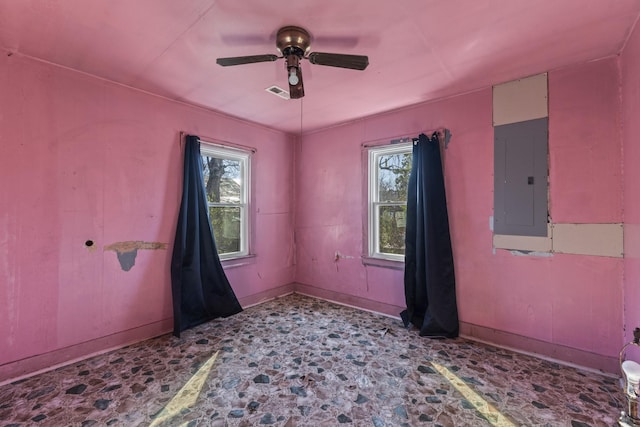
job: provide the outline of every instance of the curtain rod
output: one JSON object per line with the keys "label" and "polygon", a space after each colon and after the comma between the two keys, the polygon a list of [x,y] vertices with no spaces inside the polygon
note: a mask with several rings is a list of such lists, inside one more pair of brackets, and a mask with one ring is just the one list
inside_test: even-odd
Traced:
{"label": "curtain rod", "polygon": [[[439,140],[444,142],[445,149],[447,148],[451,138],[452,134],[448,128],[438,128],[438,129],[426,131],[419,132],[418,134],[423,133],[426,135],[431,135],[434,133],[438,134]],[[397,138],[389,140],[389,144],[407,143],[415,141],[419,138],[417,137],[411,137],[405,136],[403,137]],[[367,148],[380,146],[385,144],[366,143],[361,145],[363,148]]]}
{"label": "curtain rod", "polygon": [[[197,135],[192,135],[198,137],[199,141],[207,144],[230,148],[234,148],[249,151],[254,154],[257,152],[257,148],[249,147],[212,137]],[[179,144],[182,145],[185,136],[191,135],[183,131],[180,131],[180,135]]]}

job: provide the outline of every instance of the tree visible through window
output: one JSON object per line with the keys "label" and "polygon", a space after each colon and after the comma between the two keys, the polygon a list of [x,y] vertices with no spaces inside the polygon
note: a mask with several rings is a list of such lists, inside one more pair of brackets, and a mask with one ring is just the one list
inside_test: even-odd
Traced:
{"label": "tree visible through window", "polygon": [[201,148],[204,182],[209,209],[209,218],[213,231],[218,251],[221,258],[229,258],[248,254],[248,223],[247,216],[248,194],[248,167],[249,157],[248,153],[238,150],[203,145]]}
{"label": "tree visible through window", "polygon": [[369,157],[369,256],[403,261],[405,247],[406,203],[409,175],[411,170],[412,148],[411,144],[400,144],[371,149]]}

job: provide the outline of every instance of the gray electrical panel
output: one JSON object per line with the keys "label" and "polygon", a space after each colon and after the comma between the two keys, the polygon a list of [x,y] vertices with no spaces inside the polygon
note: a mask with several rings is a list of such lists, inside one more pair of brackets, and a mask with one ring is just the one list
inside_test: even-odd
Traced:
{"label": "gray electrical panel", "polygon": [[548,117],[538,119],[502,125],[494,127],[494,233],[508,235],[547,236],[548,206]]}

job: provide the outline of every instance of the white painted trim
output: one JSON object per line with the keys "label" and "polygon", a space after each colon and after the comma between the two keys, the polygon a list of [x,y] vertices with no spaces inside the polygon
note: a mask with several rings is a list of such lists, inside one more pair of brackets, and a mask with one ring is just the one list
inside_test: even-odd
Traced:
{"label": "white painted trim", "polygon": [[399,262],[404,262],[404,254],[400,255],[379,252],[380,243],[379,228],[379,208],[382,206],[389,206],[406,205],[406,201],[403,203],[386,203],[378,200],[378,175],[379,171],[377,167],[378,159],[382,156],[387,155],[411,153],[413,145],[411,141],[394,144],[368,147],[367,163],[368,179],[367,183],[368,193],[367,205],[368,219],[368,233],[367,237],[368,247],[368,257]]}

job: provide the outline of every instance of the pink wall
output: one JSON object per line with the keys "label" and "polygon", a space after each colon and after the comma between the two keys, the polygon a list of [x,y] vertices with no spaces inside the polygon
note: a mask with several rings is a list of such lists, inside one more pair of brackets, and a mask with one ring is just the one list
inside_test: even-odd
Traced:
{"label": "pink wall", "polygon": [[[181,190],[182,160],[179,132],[184,131],[257,148],[253,162],[256,257],[247,265],[228,269],[228,277],[239,298],[249,298],[294,281],[292,229],[293,139],[288,135],[211,112],[167,100],[23,57],[3,55],[0,59],[0,129],[0,337],[0,366],[76,346],[81,350],[64,353],[67,359],[136,339],[168,330],[172,318],[169,265]],[[123,271],[115,253],[104,247],[124,240],[167,243],[166,249],[139,250],[132,270]],[[94,248],[85,248],[85,240],[95,240]],[[143,328],[142,336],[128,333],[136,328]],[[6,376],[19,373],[8,369]],[[97,345],[86,345],[97,339]]]}
{"label": "pink wall", "polygon": [[[623,138],[625,157],[625,259],[555,254],[549,257],[515,256],[507,251],[493,251],[488,219],[493,213],[493,137],[490,89],[412,107],[306,135],[298,145],[291,136],[204,110],[177,103],[16,55],[0,57],[0,129],[0,368],[0,376],[19,372],[1,369],[43,354],[63,352],[67,360],[165,331],[171,326],[171,301],[168,268],[180,193],[182,155],[177,134],[185,131],[258,148],[253,160],[255,257],[247,265],[226,269],[238,297],[251,302],[295,280],[310,289],[364,306],[379,303],[396,310],[404,306],[402,271],[362,265],[364,189],[363,143],[394,138],[444,126],[454,133],[444,158],[456,269],[460,318],[463,323],[613,358],[622,344],[623,267],[625,271],[626,323],[631,330],[640,320],[635,304],[640,298],[640,197],[635,196],[634,185],[640,177],[632,162],[640,159],[640,149],[634,140],[640,133],[636,117],[640,109],[639,59],[640,35],[636,30],[622,57],[623,117],[619,117],[617,60],[612,58],[549,73],[550,136],[550,210],[554,222],[621,222],[623,208],[619,122],[625,123]],[[167,249],[138,251],[134,268],[124,272],[109,244],[130,240],[167,243]],[[95,240],[94,250],[83,246],[87,239]],[[293,247],[293,220],[297,242]]]}
{"label": "pink wall", "polygon": [[624,291],[625,309],[625,342],[632,340],[632,332],[635,327],[640,327],[640,192],[638,188],[640,181],[640,119],[640,81],[638,77],[640,73],[640,29],[637,25],[621,56],[621,82],[624,162],[624,214],[625,226],[624,241],[625,263]]}
{"label": "pink wall", "polygon": [[[296,206],[297,282],[333,292],[336,298],[353,297],[399,306],[404,306],[402,271],[363,265],[361,261],[365,203],[363,196],[364,166],[361,144],[442,127],[448,127],[453,134],[444,162],[456,270],[459,313],[462,322],[608,357],[615,357],[620,347],[622,332],[622,260],[614,258],[557,254],[548,257],[516,256],[504,250],[493,252],[489,218],[493,213],[493,142],[491,89],[380,115],[305,136],[297,154],[298,201]],[[549,73],[551,215],[556,222],[621,222],[621,193],[620,150],[616,59],[608,59]],[[353,258],[335,261],[336,251]]]}
{"label": "pink wall", "polygon": [[617,61],[612,58],[549,73],[549,106],[550,112],[549,127],[551,216],[554,223],[622,223],[622,165],[620,144],[619,85]]}

